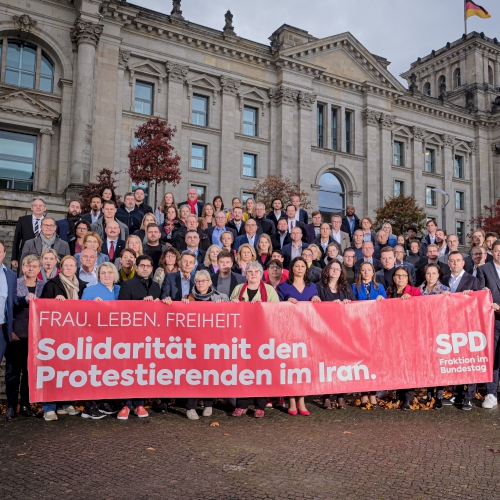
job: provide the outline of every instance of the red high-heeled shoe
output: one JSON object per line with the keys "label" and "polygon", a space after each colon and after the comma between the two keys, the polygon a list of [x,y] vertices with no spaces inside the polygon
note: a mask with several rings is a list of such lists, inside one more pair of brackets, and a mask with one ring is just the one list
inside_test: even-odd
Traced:
{"label": "red high-heeled shoe", "polygon": [[301,414],[299,415],[306,416],[310,416],[310,412],[307,410],[300,410],[300,409],[299,407],[298,412]]}
{"label": "red high-heeled shoe", "polygon": [[297,409],[295,410],[288,409],[288,414],[291,415],[296,415],[298,414],[298,410]]}

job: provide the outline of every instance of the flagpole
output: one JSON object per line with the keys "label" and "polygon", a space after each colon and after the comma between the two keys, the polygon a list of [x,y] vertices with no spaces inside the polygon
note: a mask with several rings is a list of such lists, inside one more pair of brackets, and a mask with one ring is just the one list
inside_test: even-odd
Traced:
{"label": "flagpole", "polygon": [[465,31],[466,36],[467,34],[467,25],[466,8],[467,0],[464,0],[464,19]]}

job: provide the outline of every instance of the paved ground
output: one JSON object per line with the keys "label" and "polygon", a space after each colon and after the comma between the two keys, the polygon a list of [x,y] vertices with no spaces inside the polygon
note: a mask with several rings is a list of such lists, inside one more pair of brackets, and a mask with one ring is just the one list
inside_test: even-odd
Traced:
{"label": "paved ground", "polygon": [[[260,420],[248,415],[236,419],[221,409],[214,409],[213,417],[188,422],[182,409],[140,420],[136,417],[123,422],[110,417],[97,421],[62,415],[57,422],[21,418],[8,424],[0,416],[0,499],[98,498],[103,499],[343,499],[500,499],[500,453],[493,453],[491,449],[500,450],[500,410],[483,410],[479,408],[466,412],[450,407],[441,410],[403,412],[395,410],[364,411],[351,406],[346,411],[324,411],[309,400],[310,417],[289,416],[280,409],[266,410],[266,417]],[[210,427],[211,422],[219,422],[219,427]]]}

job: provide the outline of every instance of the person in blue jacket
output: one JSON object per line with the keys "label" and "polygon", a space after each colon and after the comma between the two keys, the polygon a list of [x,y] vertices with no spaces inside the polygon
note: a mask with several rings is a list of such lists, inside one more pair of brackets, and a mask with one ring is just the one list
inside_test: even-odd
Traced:
{"label": "person in blue jacket", "polygon": [[[358,301],[367,300],[374,300],[379,301],[387,298],[387,295],[384,286],[376,283],[375,276],[375,270],[373,264],[369,262],[363,262],[358,271],[356,282],[352,286],[353,293]],[[371,406],[378,407],[375,393],[371,392],[369,393],[362,393],[361,404],[362,407],[366,407],[368,403],[368,396]]]}

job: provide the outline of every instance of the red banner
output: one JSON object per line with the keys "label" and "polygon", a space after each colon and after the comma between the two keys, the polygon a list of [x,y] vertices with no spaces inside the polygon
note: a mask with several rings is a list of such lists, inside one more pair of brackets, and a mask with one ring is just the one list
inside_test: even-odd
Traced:
{"label": "red banner", "polygon": [[484,290],[467,296],[458,294],[412,298],[406,301],[394,300],[354,302],[346,305],[331,303],[256,303],[175,303],[170,306],[160,303],[118,301],[103,302],[36,300],[31,303],[29,371],[31,401],[45,401],[166,397],[239,397],[305,395],[426,387],[463,383],[486,382],[491,380],[493,357],[493,318],[491,294]]}

